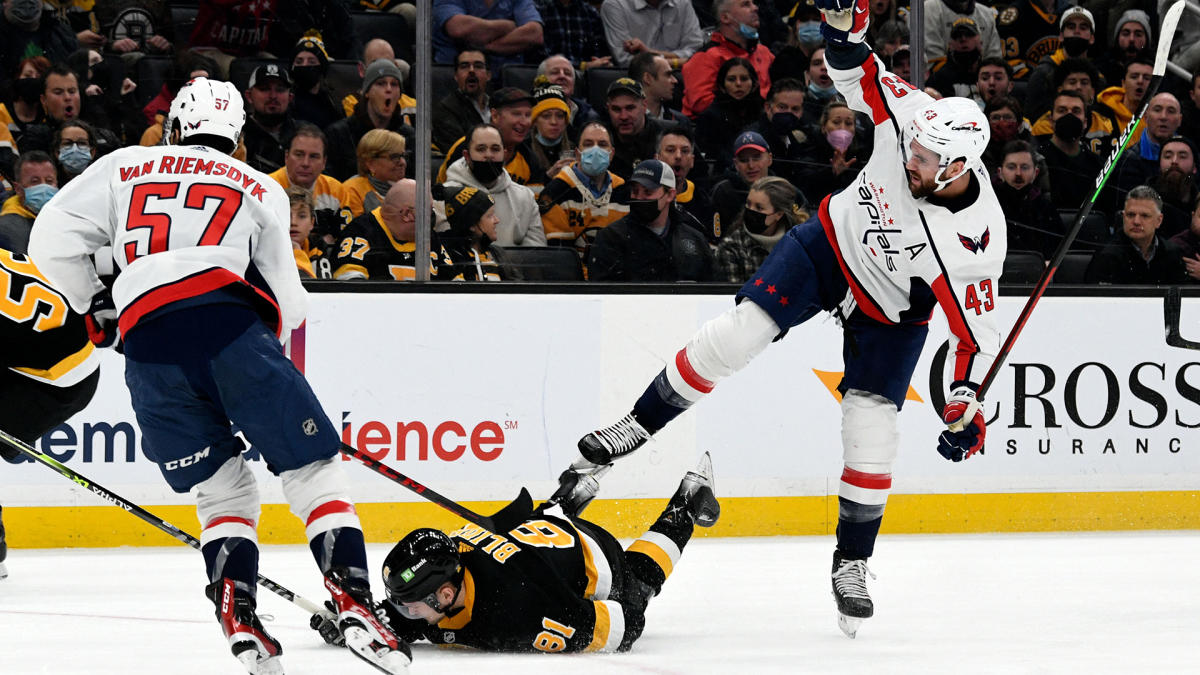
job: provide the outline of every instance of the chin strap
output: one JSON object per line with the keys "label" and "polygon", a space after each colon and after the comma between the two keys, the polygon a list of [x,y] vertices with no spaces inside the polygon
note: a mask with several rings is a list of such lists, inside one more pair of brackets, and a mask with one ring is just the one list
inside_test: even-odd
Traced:
{"label": "chin strap", "polygon": [[956,177],[949,179],[942,178],[946,171],[953,162],[958,160],[946,162],[939,165],[939,170],[934,179],[936,186],[935,192],[939,191],[943,189],[953,182],[962,178],[970,174],[973,169],[972,163],[968,160],[965,162],[963,170]]}

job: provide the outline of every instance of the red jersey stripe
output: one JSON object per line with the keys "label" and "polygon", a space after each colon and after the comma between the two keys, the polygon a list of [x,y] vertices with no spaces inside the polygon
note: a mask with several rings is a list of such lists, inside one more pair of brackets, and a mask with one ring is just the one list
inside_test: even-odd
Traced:
{"label": "red jersey stripe", "polygon": [[307,520],[306,525],[310,525],[319,518],[329,515],[343,513],[355,514],[356,512],[354,505],[348,502],[340,500],[334,500],[323,504],[314,509]]}
{"label": "red jersey stripe", "polygon": [[955,354],[954,374],[953,381],[960,381],[968,379],[971,360],[979,351],[979,347],[968,328],[962,308],[957,301],[952,291],[947,283],[944,275],[939,275],[931,287],[941,306],[947,318],[951,332],[959,339]]}
{"label": "red jersey stripe", "polygon": [[872,110],[872,121],[877,125],[889,119],[890,115],[880,95],[879,72],[873,52],[862,65],[864,73],[863,82],[860,82],[862,94],[865,101]]}
{"label": "red jersey stripe", "polygon": [[122,311],[118,323],[121,333],[126,335],[143,318],[154,311],[171,303],[205,294],[231,284],[240,284],[252,289],[274,309],[277,317],[273,324],[278,337],[282,322],[280,310],[275,300],[234,273],[223,268],[214,268],[153,289],[141,295]]}
{"label": "red jersey stripe", "polygon": [[873,474],[860,472],[845,466],[841,479],[844,482],[857,487],[868,489],[890,490],[892,485],[892,476],[890,473],[884,474]]}
{"label": "red jersey stripe", "polygon": [[210,521],[205,527],[205,530],[222,524],[230,523],[243,524],[251,528],[255,528],[256,524],[255,521],[249,519],[233,516],[220,516]]}
{"label": "red jersey stripe", "polygon": [[828,209],[830,196],[826,196],[821,202],[818,214],[827,238],[834,252],[844,277],[847,281],[859,307],[871,318],[882,323],[893,324],[885,315],[879,306],[857,282],[845,261],[841,252]]}

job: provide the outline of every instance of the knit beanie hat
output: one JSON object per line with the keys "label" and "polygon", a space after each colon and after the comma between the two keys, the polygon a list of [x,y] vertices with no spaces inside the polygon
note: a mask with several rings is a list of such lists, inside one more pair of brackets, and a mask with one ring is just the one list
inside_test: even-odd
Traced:
{"label": "knit beanie hat", "polygon": [[531,112],[531,119],[535,119],[542,113],[552,109],[559,109],[565,113],[569,123],[571,114],[567,100],[562,88],[556,85],[546,85],[534,90],[534,98],[535,102]]}
{"label": "knit beanie hat", "polygon": [[1138,22],[1144,29],[1147,36],[1147,46],[1153,46],[1153,34],[1149,17],[1145,11],[1135,9],[1131,9],[1123,13],[1115,24],[1111,42],[1115,46],[1121,27],[1125,24],[1131,22]]}
{"label": "knit beanie hat", "polygon": [[366,93],[377,80],[386,77],[395,77],[403,88],[404,79],[403,74],[399,67],[392,61],[388,59],[378,59],[370,64],[367,68],[365,72],[362,84],[361,93],[365,95]]}
{"label": "knit beanie hat", "polygon": [[445,215],[450,225],[450,229],[453,236],[464,237],[470,236],[470,227],[477,225],[486,212],[495,204],[491,195],[485,191],[474,187],[451,185],[445,185],[443,191]]}
{"label": "knit beanie hat", "polygon": [[309,52],[314,54],[320,63],[322,69],[327,68],[329,61],[329,56],[319,32],[313,31],[309,31],[297,42],[292,51],[291,57],[291,62],[295,62],[295,57],[301,52]]}

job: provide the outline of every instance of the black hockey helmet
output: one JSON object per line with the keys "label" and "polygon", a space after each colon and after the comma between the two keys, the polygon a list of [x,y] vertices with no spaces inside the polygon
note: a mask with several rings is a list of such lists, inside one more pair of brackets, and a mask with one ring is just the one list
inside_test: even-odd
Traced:
{"label": "black hockey helmet", "polygon": [[401,539],[387,555],[382,569],[385,588],[389,599],[396,603],[415,602],[423,601],[437,611],[443,610],[434,595],[445,582],[459,582],[463,574],[457,547],[451,538],[441,531],[430,528],[418,528]]}

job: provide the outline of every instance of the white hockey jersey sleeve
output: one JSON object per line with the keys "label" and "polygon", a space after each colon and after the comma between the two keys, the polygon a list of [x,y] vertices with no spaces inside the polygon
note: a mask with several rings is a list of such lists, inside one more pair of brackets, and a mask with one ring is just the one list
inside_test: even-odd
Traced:
{"label": "white hockey jersey sleeve", "polygon": [[882,62],[866,44],[847,45],[830,43],[826,50],[826,65],[837,90],[846,98],[848,104],[853,110],[867,114],[876,126],[887,125],[899,138],[904,125],[918,112],[934,100],[929,95],[917,89],[897,75],[886,70]]}
{"label": "white hockey jersey sleeve", "polygon": [[301,283],[292,250],[293,246],[290,238],[289,203],[286,194],[278,184],[270,185],[274,181],[264,181],[267,193],[258,241],[253,244],[252,262],[263,277],[279,305],[281,322],[281,339],[286,340],[292,331],[300,326],[306,315],[308,304],[308,296]]}

